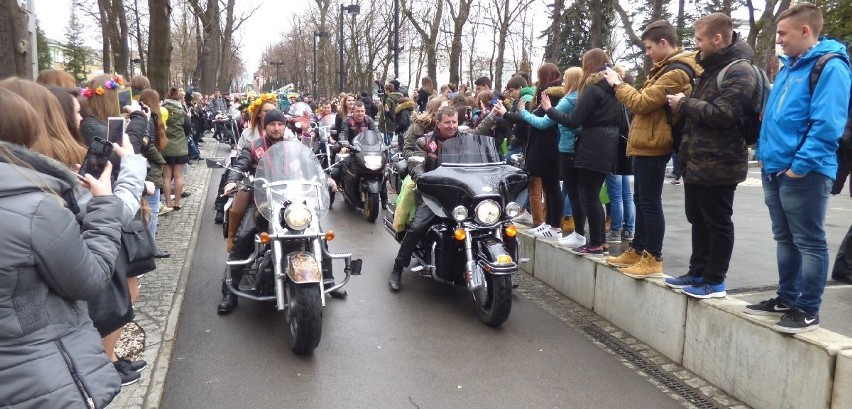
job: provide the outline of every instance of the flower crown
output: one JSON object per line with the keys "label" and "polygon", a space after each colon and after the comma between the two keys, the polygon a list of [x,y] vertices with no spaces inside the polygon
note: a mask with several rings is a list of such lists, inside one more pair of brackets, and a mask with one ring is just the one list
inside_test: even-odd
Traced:
{"label": "flower crown", "polygon": [[123,86],[124,82],[123,78],[119,75],[114,75],[112,79],[107,81],[101,86],[99,86],[93,90],[91,87],[81,88],[79,93],[83,96],[87,98],[91,98],[95,95],[103,95],[105,91],[104,88],[112,90],[117,89]]}
{"label": "flower crown", "polygon": [[277,94],[273,93],[265,93],[267,94],[262,94],[251,103],[248,108],[250,114],[252,114],[265,103],[270,102],[277,103]]}

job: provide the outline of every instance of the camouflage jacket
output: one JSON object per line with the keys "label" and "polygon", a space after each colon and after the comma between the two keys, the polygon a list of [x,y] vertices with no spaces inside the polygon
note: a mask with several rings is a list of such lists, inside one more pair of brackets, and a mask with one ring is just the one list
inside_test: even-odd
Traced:
{"label": "camouflage jacket", "polygon": [[678,164],[684,171],[684,182],[709,186],[736,185],[746,179],[748,169],[747,154],[747,146],[738,125],[740,117],[750,106],[755,87],[756,77],[754,72],[748,64],[741,63],[732,65],[727,71],[721,84],[721,88],[717,86],[717,75],[726,65],[737,59],[752,59],[753,49],[735,35],[733,44],[706,58],[699,54],[696,60],[703,69],[691,97],[681,99],[676,108],[686,119],[682,144],[678,158]]}

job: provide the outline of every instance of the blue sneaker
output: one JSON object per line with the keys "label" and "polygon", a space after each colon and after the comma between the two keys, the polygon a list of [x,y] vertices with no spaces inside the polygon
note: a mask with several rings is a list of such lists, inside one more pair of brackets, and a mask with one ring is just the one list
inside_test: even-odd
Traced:
{"label": "blue sneaker", "polygon": [[681,290],[685,295],[700,299],[713,298],[723,298],[726,296],[726,292],[724,283],[714,285],[704,283],[696,285],[691,285],[686,287]]}
{"label": "blue sneaker", "polygon": [[696,286],[701,285],[703,281],[702,277],[698,277],[687,274],[677,277],[669,277],[665,278],[664,282],[668,287],[676,289],[681,289],[690,286]]}

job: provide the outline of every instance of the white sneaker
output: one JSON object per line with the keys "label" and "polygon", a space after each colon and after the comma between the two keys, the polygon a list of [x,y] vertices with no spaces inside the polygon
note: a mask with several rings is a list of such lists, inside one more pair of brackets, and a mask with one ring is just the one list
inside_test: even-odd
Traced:
{"label": "white sneaker", "polygon": [[164,206],[166,205],[161,205],[158,212],[158,215],[164,215],[169,213],[173,211],[174,210],[172,207]]}
{"label": "white sneaker", "polygon": [[524,213],[514,218],[513,221],[516,222],[526,224],[532,224],[533,220],[531,214],[530,216],[529,212],[524,212]]}
{"label": "white sneaker", "polygon": [[532,234],[533,237],[550,239],[553,238],[559,238],[561,235],[561,229],[552,228],[547,228],[543,230],[538,231]]}
{"label": "white sneaker", "polygon": [[586,244],[586,238],[582,235],[581,235],[576,232],[572,232],[571,234],[558,240],[558,244],[571,248],[574,248],[582,246]]}
{"label": "white sneaker", "polygon": [[551,229],[552,227],[546,223],[542,223],[542,224],[534,228],[530,229],[527,233],[531,234],[535,234],[539,232],[541,232],[545,230]]}

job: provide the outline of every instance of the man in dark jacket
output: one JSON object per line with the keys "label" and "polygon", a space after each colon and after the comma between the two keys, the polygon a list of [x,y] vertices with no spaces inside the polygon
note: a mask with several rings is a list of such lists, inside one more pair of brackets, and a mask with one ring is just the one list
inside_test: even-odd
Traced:
{"label": "man in dark jacket", "polygon": [[[274,109],[266,113],[263,120],[265,136],[254,141],[248,146],[244,147],[234,162],[227,176],[228,183],[223,187],[223,193],[227,193],[236,189],[238,183],[246,172],[254,174],[260,160],[271,146],[283,140],[286,128],[286,117],[280,110]],[[234,240],[234,245],[228,260],[244,260],[250,256],[254,247],[254,238],[258,231],[254,209],[252,205],[245,213],[241,221],[231,219],[230,223],[240,223],[239,229]],[[222,288],[223,299],[217,307],[218,314],[229,314],[238,304],[236,295],[232,293],[226,282],[223,279]],[[243,275],[242,272],[245,266],[230,266],[230,273],[231,283],[234,288],[238,288]],[[330,260],[323,259],[323,269],[324,281],[333,283],[333,277],[327,277],[332,271],[326,266]],[[346,298],[346,290],[340,289],[329,294],[335,298]],[[309,126],[302,126],[303,131],[308,131]]]}
{"label": "man in dark jacket", "polygon": [[[680,93],[666,97],[671,107],[682,114],[686,120],[683,140],[678,157],[680,167],[684,172],[685,213],[692,226],[692,252],[688,273],[682,277],[665,279],[668,285],[681,287],[684,294],[698,298],[725,297],[725,280],[734,244],[734,226],[732,220],[734,191],[737,185],[746,179],[748,167],[747,158],[747,146],[740,125],[740,119],[750,106],[755,89],[756,75],[749,62],[754,51],[734,33],[731,18],[722,13],[713,13],[694,22],[697,49],[699,53],[695,60],[705,70],[689,99]],[[717,86],[717,77],[726,68],[721,86]]]}

